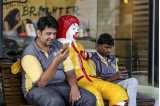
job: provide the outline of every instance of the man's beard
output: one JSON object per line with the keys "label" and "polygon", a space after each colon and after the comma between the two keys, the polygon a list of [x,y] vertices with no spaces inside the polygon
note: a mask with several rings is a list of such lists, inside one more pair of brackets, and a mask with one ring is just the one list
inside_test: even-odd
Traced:
{"label": "man's beard", "polygon": [[44,45],[48,46],[52,46],[53,45],[53,41],[49,41]]}
{"label": "man's beard", "polygon": [[108,53],[102,53],[104,52],[100,53],[103,57],[107,57],[111,54],[107,52]]}

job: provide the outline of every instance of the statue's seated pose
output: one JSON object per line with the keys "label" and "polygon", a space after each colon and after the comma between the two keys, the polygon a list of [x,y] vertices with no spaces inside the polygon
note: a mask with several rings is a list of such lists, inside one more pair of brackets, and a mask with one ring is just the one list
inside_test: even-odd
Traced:
{"label": "statue's seated pose", "polygon": [[96,96],[97,102],[97,106],[104,106],[103,98],[105,100],[109,100],[109,106],[124,106],[127,100],[128,100],[128,96],[127,93],[124,88],[123,88],[117,84],[112,83],[110,82],[104,81],[98,78],[96,78],[96,75],[92,72],[95,72],[91,66],[89,65],[88,60],[84,59],[82,53],[84,52],[84,48],[80,44],[76,42],[76,39],[78,35],[79,24],[79,20],[76,17],[68,15],[67,15],[60,17],[58,21],[59,27],[57,36],[58,40],[64,44],[68,44],[69,48],[69,56],[64,62],[64,70],[67,71],[74,71],[76,75],[78,85],[86,89],[91,92]]}

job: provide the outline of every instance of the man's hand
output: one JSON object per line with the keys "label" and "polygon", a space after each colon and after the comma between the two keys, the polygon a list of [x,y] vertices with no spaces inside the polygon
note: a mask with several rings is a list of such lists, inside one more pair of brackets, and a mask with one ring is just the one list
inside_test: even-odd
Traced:
{"label": "man's hand", "polygon": [[78,87],[76,86],[72,86],[71,88],[70,95],[70,99],[69,97],[70,102],[72,105],[81,98],[80,92]]}
{"label": "man's hand", "polygon": [[74,70],[72,70],[67,72],[66,71],[67,80],[70,86],[70,91],[69,100],[72,105],[74,105],[75,102],[81,98],[79,89],[77,85],[76,75],[75,74]]}
{"label": "man's hand", "polygon": [[119,71],[121,79],[124,79],[128,77],[128,72],[126,68],[127,67],[121,66],[119,67]]}
{"label": "man's hand", "polygon": [[63,61],[68,57],[69,53],[69,49],[67,47],[63,47],[62,50],[61,48],[57,55],[56,57],[57,57],[59,63]]}
{"label": "man's hand", "polygon": [[110,82],[121,79],[120,77],[120,73],[118,72],[117,71],[114,75],[107,79],[107,81],[112,81]]}

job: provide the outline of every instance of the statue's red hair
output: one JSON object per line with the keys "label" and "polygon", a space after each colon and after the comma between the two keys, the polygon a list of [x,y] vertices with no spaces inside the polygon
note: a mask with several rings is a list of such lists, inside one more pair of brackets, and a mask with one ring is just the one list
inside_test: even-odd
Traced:
{"label": "statue's red hair", "polygon": [[68,29],[72,24],[77,23],[79,25],[80,22],[79,19],[74,16],[70,15],[63,15],[65,16],[61,16],[58,20],[58,29],[57,38],[66,38],[66,33]]}

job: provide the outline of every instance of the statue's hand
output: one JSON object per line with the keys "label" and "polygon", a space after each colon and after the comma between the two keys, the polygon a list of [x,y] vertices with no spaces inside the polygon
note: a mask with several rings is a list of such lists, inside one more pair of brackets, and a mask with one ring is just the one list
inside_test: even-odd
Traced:
{"label": "statue's hand", "polygon": [[80,54],[82,58],[86,60],[89,59],[89,56],[87,52],[85,51],[80,51]]}

